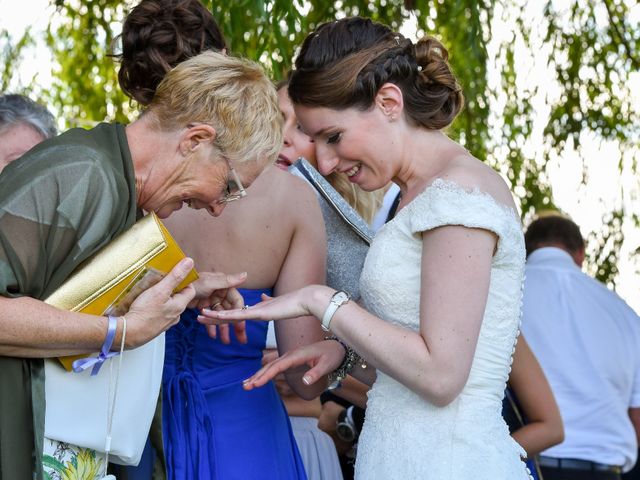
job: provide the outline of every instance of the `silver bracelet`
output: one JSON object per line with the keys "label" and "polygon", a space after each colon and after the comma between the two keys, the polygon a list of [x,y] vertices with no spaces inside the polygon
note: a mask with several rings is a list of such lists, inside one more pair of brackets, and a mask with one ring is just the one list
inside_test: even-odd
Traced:
{"label": "silver bracelet", "polygon": [[359,364],[361,368],[365,369],[367,366],[366,361],[363,360],[355,350],[348,345],[339,338],[334,335],[325,337],[325,340],[334,340],[340,343],[345,350],[345,355],[343,360],[339,367],[328,375],[328,380],[329,382],[328,389],[333,390],[340,387],[341,383],[354,368]]}

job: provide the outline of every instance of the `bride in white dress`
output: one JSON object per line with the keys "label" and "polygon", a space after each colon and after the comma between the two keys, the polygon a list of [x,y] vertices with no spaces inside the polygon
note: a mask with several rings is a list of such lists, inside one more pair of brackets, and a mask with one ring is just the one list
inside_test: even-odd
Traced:
{"label": "bride in white dress", "polygon": [[435,39],[425,38],[414,44],[385,26],[355,16],[319,26],[303,43],[288,89],[301,127],[315,141],[318,166],[323,175],[337,170],[367,191],[380,188],[392,181],[400,186],[402,195],[397,215],[378,232],[368,254],[360,282],[361,306],[325,286],[312,286],[263,302],[246,311],[202,311],[202,323],[218,323],[248,318],[277,320],[312,314],[366,361],[366,365],[353,360],[339,341],[323,341],[286,354],[245,381],[247,391],[260,386],[280,372],[302,366],[306,367],[305,382],[325,381],[328,373],[354,365],[349,374],[374,386],[369,393],[365,424],[357,447],[356,478],[363,480],[423,479],[434,480],[528,480],[522,449],[511,437],[501,415],[501,403],[518,331],[525,255],[520,222],[510,191],[499,175],[442,133],[464,104],[461,91],[448,65],[446,49]]}

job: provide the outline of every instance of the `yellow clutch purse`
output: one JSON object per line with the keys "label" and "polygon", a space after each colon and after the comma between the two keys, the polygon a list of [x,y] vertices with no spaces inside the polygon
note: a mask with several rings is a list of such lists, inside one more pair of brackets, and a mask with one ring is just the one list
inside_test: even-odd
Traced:
{"label": "yellow clutch purse", "polygon": [[[175,266],[185,255],[165,227],[154,213],[150,213],[114,239],[105,247],[83,263],[60,287],[44,301],[49,304],[65,310],[98,315],[108,314],[119,315],[125,313],[130,305],[140,293],[158,281]],[[66,370],[71,371],[73,362],[77,359],[86,357],[86,355],[58,357]],[[199,277],[194,268],[176,289],[180,290]]]}

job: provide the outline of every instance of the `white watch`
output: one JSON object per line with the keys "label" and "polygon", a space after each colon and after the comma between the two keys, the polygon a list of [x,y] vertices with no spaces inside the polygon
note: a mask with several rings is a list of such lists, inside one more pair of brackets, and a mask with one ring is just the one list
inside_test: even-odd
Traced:
{"label": "white watch", "polygon": [[328,331],[330,330],[330,324],[333,316],[340,306],[348,302],[350,298],[349,294],[343,291],[337,291],[331,298],[328,306],[324,313],[321,323],[323,330]]}

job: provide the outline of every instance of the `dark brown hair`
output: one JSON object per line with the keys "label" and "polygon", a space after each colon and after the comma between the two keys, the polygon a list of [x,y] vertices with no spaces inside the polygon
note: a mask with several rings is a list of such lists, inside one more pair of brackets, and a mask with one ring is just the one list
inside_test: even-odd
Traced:
{"label": "dark brown hair", "polygon": [[442,129],[450,125],[462,108],[464,101],[462,91],[448,63],[448,52],[440,42],[432,37],[424,37],[415,44],[386,26],[361,17],[350,17],[333,22],[323,24],[305,38],[289,83],[289,95],[294,103],[337,109],[343,109],[353,107],[365,110],[372,106],[376,95],[382,85],[389,82],[398,86],[402,91],[407,119],[420,126],[434,130]]}
{"label": "dark brown hair", "polygon": [[583,250],[585,245],[579,227],[569,218],[558,213],[554,213],[541,216],[532,222],[527,229],[525,235],[525,243],[527,256],[537,249],[546,246],[555,244],[564,246],[568,252],[574,254]]}
{"label": "dark brown hair", "polygon": [[151,101],[158,85],[168,71],[181,62],[207,50],[219,51],[227,47],[218,25],[212,15],[199,0],[143,0],[133,8],[125,20],[120,38],[122,51],[117,57],[121,64],[118,76],[120,85],[125,93],[143,105],[148,105]]}

